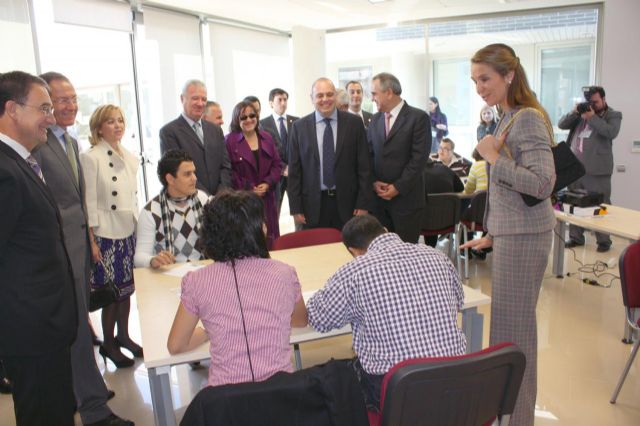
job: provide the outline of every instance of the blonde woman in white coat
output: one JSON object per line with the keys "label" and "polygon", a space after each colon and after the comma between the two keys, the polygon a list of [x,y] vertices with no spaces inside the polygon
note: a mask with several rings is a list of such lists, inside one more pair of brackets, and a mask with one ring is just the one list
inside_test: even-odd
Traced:
{"label": "blonde woman in white coat", "polygon": [[[102,322],[104,342],[99,351],[104,359],[108,358],[119,368],[132,366],[135,362],[120,351],[122,347],[130,351],[134,357],[143,357],[142,348],[131,340],[128,331],[128,322],[130,307],[130,296],[134,291],[133,262],[135,246],[135,228],[139,209],[137,205],[137,174],[139,162],[136,156],[124,148],[120,143],[125,131],[125,123],[122,109],[113,105],[104,105],[95,110],[90,120],[90,141],[92,148],[79,156],[85,176],[88,223],[90,227],[91,248],[94,264],[90,276],[90,286],[94,289],[113,283],[117,289],[118,301],[102,309]],[[113,333],[117,322],[117,336]]]}

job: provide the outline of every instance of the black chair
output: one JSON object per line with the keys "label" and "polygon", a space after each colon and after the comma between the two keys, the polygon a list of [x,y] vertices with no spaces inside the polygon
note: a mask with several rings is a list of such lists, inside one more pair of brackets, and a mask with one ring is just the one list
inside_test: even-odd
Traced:
{"label": "black chair", "polygon": [[[462,236],[464,243],[468,243],[468,233],[483,229],[484,214],[487,200],[487,191],[478,191],[473,197],[468,208],[461,214]],[[469,267],[469,248],[464,248],[464,254],[458,254],[464,258],[464,279],[468,279],[469,275],[468,271]]]}
{"label": "black chair", "polygon": [[491,422],[497,416],[500,420],[500,425],[507,425],[514,410],[526,363],[524,353],[512,343],[502,343],[478,352],[455,357],[411,359],[401,362],[388,371],[383,380],[381,392],[381,416],[369,414],[370,426],[399,426],[444,425],[451,426],[480,426]]}
{"label": "black chair", "polygon": [[[624,306],[625,306],[626,318],[628,324],[637,335],[640,330],[640,319],[635,315],[640,308],[640,242],[635,242],[627,247],[621,254],[619,260],[620,279]],[[611,398],[610,402],[614,404],[640,347],[640,338],[637,338],[617,385]]]}
{"label": "black chair", "polygon": [[203,426],[230,425],[239,426],[268,425],[291,426],[329,426],[333,425],[356,426],[368,426],[367,412],[361,390],[355,372],[347,360],[332,361],[292,373],[280,372],[262,382],[243,383],[203,388],[189,405],[181,422],[181,426]]}
{"label": "black chair", "polygon": [[445,193],[440,194],[429,194],[422,214],[421,225],[421,235],[425,237],[440,235],[440,238],[449,237],[449,256],[452,261],[456,260],[458,272],[460,272],[460,260],[458,254],[458,249],[459,241],[456,237],[460,220],[460,199],[457,194]]}

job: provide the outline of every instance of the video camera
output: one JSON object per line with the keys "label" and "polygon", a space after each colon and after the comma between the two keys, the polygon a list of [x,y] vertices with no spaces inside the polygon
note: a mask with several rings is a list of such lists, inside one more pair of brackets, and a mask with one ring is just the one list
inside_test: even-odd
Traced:
{"label": "video camera", "polygon": [[579,114],[583,114],[591,109],[595,111],[595,107],[593,102],[591,101],[591,97],[598,92],[597,86],[586,86],[582,88],[583,94],[586,101],[581,103],[577,104],[577,110]]}

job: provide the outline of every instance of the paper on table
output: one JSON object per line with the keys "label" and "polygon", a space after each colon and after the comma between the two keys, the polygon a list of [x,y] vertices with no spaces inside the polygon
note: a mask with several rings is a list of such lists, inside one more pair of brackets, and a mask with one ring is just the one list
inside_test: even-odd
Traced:
{"label": "paper on table", "polygon": [[162,273],[166,275],[174,276],[182,278],[188,273],[199,269],[205,266],[203,265],[190,262],[187,262],[175,267],[168,269]]}
{"label": "paper on table", "polygon": [[310,291],[301,292],[304,300],[306,304],[310,298],[318,291],[316,290],[312,290]]}

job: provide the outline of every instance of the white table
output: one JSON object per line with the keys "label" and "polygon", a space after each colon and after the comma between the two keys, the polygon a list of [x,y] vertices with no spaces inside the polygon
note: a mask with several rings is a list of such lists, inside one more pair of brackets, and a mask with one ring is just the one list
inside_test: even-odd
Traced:
{"label": "white table", "polygon": [[586,229],[609,234],[632,241],[636,241],[640,240],[640,212],[616,206],[606,205],[608,214],[602,216],[580,217],[555,210],[557,222],[555,229],[553,241],[553,274],[560,279],[564,276],[564,247],[566,231],[569,224],[577,225]]}
{"label": "white table", "polygon": [[[137,268],[134,272],[145,366],[148,371],[153,408],[156,425],[176,425],[170,382],[170,372],[171,366],[210,359],[208,342],[192,351],[174,355],[169,354],[165,344],[179,303],[180,277],[165,274],[166,270],[158,271],[147,268]],[[308,292],[321,288],[329,277],[341,266],[351,260],[351,256],[341,243],[270,252],[273,258],[283,261],[295,267],[299,277],[303,291]],[[465,300],[462,315],[462,327],[467,339],[468,351],[478,351],[482,348],[483,316],[477,312],[477,307],[489,304],[491,299],[477,290],[464,286]],[[292,329],[290,341],[294,346],[296,367],[301,368],[301,356],[298,344],[351,333],[350,325],[327,333],[318,333],[309,327]]]}

